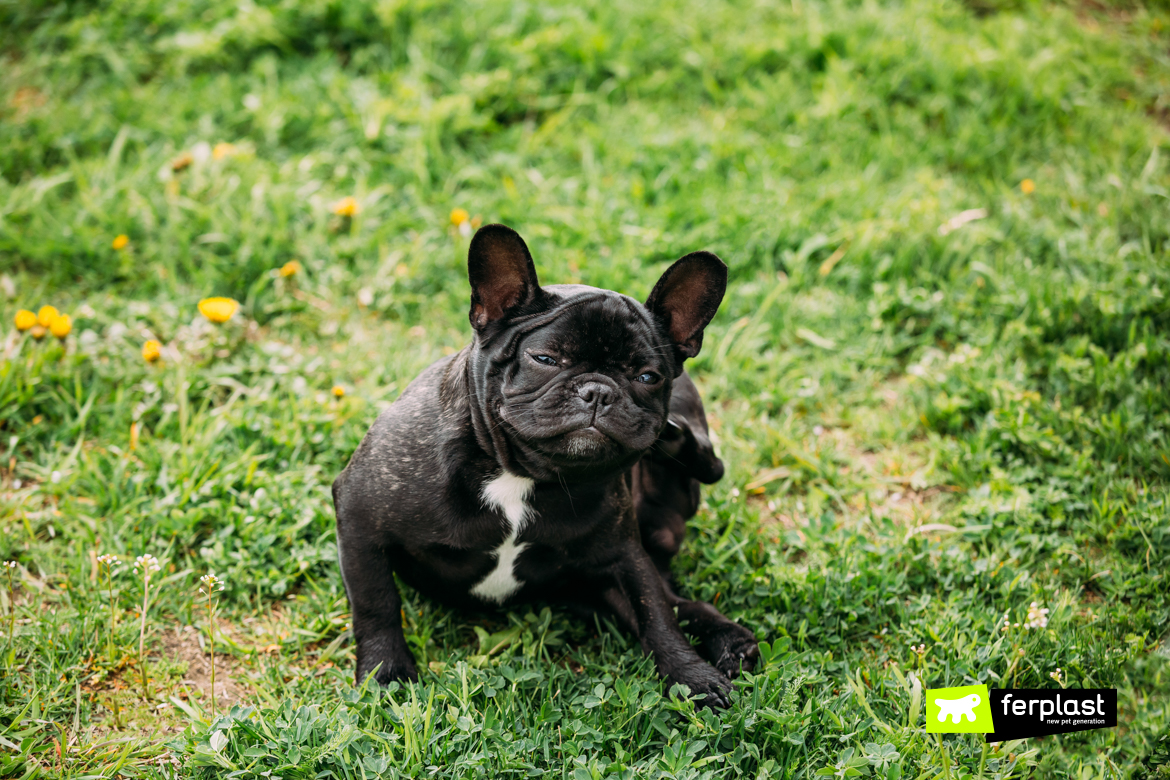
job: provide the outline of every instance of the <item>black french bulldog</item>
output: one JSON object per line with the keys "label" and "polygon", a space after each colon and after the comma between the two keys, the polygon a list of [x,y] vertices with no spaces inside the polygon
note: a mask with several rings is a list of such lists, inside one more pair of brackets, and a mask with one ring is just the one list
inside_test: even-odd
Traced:
{"label": "black french bulldog", "polygon": [[[539,599],[610,612],[638,639],[669,683],[685,683],[704,705],[727,706],[731,679],[759,658],[755,636],[705,603],[681,599],[669,584],[669,561],[681,541],[684,520],[697,509],[697,478],[714,481],[723,469],[707,441],[702,405],[681,364],[699,352],[704,329],[720,305],[726,286],[726,267],[714,254],[699,251],[681,258],[663,274],[644,305],[615,292],[579,285],[540,286],[528,248],[515,230],[490,224],[475,233],[468,252],[473,342],[460,352],[430,365],[378,418],[333,486],[341,567],[357,642],[357,681],[376,670],[376,681],[417,680],[418,674],[403,634],[395,574],[421,593],[449,604],[478,607]],[[680,619],[699,641],[698,653],[679,629]],[[636,505],[646,513],[647,527],[640,531]]]}

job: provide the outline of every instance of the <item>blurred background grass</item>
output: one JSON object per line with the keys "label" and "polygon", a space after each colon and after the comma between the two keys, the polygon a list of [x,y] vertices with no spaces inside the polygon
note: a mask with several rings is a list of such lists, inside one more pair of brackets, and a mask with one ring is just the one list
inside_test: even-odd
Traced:
{"label": "blurred background grass", "polygon": [[[66,342],[36,342],[9,329],[0,366],[1,554],[18,561],[17,628],[0,688],[5,774],[160,774],[174,757],[188,774],[444,773],[448,776],[810,776],[815,770],[1096,777],[1155,776],[1169,755],[1166,669],[1170,380],[1167,139],[1170,15],[1164,4],[996,2],[585,3],[417,2],[0,2],[0,261],[4,317],[51,302],[75,318]],[[718,252],[732,268],[729,294],[692,371],[703,390],[729,477],[711,490],[678,568],[685,583],[769,640],[769,661],[725,716],[675,714],[634,646],[562,615],[459,615],[408,596],[409,641],[432,673],[388,708],[349,688],[352,662],[327,489],[376,414],[429,362],[467,342],[466,233],[451,220],[453,210],[515,227],[528,239],[544,282],[583,282],[644,296],[668,261],[700,247]],[[1053,686],[1056,666],[1068,685],[1120,687],[1123,727],[985,752],[974,738],[924,739],[915,685]],[[93,636],[110,621],[90,552],[157,553],[169,568],[152,623],[152,690],[133,690],[134,659],[95,651]],[[203,647],[179,658],[185,625],[207,628],[194,603],[196,577],[210,568],[229,580],[223,603],[233,701],[258,708],[211,721],[207,686],[190,682]],[[203,321],[194,305],[209,294],[238,298],[243,312],[221,328]],[[114,588],[123,642],[135,644],[133,579]],[[1033,603],[1052,609],[1049,629],[1001,632]],[[151,337],[164,343],[162,363],[145,364],[140,348]],[[351,219],[333,212],[348,195],[359,205]],[[166,746],[158,728],[188,729]]]}

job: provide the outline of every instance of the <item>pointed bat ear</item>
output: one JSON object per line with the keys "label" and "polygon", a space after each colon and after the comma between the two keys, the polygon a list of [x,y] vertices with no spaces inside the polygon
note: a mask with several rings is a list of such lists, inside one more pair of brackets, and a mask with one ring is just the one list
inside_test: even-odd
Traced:
{"label": "pointed bat ear", "polygon": [[531,255],[524,241],[517,232],[501,224],[488,224],[479,229],[471,241],[468,257],[468,275],[471,288],[471,306],[469,316],[472,326],[478,331],[506,317],[509,313],[534,301],[541,292]]}
{"label": "pointed bat ear", "polygon": [[715,254],[704,251],[689,254],[679,259],[664,273],[651,292],[644,306],[663,324],[675,348],[677,364],[680,372],[684,359],[697,356],[701,347],[704,329],[716,313],[725,293],[727,281],[727,267]]}

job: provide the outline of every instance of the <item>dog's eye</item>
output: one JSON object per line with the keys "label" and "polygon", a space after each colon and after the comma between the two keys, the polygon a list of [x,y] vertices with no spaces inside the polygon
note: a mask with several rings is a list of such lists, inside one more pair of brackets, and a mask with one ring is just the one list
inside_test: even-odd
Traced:
{"label": "dog's eye", "polygon": [[537,362],[549,366],[554,366],[558,365],[558,361],[553,357],[546,355],[532,355],[531,357]]}
{"label": "dog's eye", "polygon": [[637,377],[635,381],[645,384],[654,384],[661,378],[656,373],[650,372],[645,372]]}

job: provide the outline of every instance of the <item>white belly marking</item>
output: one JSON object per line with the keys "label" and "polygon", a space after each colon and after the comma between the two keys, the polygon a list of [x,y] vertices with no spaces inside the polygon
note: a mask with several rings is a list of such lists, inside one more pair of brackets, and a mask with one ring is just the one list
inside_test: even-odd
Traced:
{"label": "white belly marking", "polygon": [[531,508],[527,502],[534,488],[534,480],[514,475],[505,471],[484,485],[481,491],[481,497],[485,505],[494,508],[503,514],[509,526],[509,531],[503,542],[495,551],[497,560],[495,568],[481,581],[472,588],[471,593],[484,600],[501,603],[521,588],[522,584],[514,575],[514,565],[521,552],[527,547],[527,543],[517,543],[517,539],[531,515]]}

